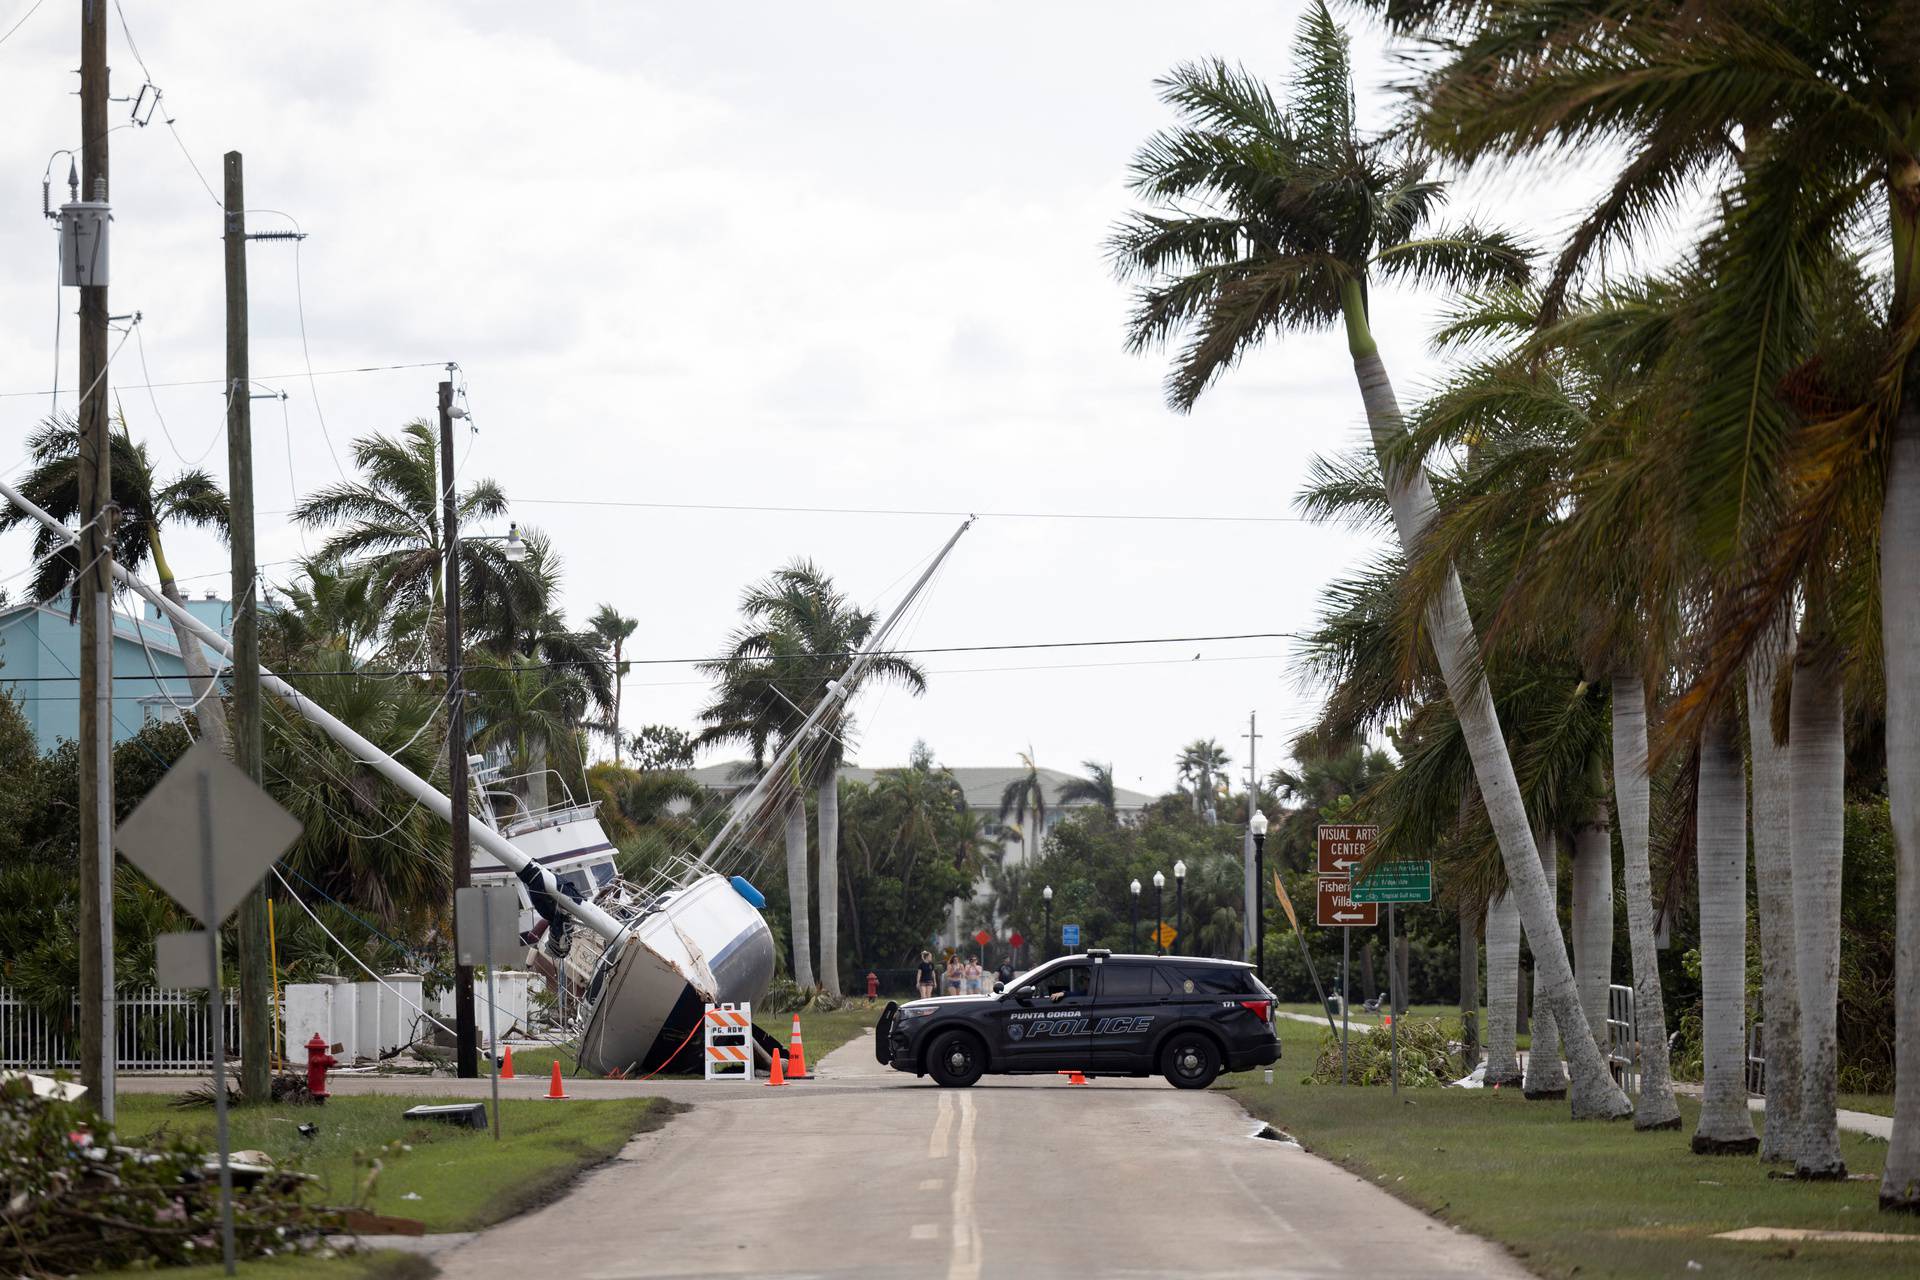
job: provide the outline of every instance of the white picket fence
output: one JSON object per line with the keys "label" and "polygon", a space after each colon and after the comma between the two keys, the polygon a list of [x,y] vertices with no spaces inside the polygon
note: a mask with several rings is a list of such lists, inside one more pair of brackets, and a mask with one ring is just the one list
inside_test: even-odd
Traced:
{"label": "white picket fence", "polygon": [[[204,992],[150,989],[122,994],[117,1002],[116,1031],[118,1070],[125,1072],[177,1072],[209,1069],[211,1062],[211,1020]],[[77,1042],[66,1029],[78,1025],[78,1000],[64,1028],[39,1008],[16,996],[10,988],[0,987],[0,1069],[75,1070],[80,1066]],[[237,993],[225,992],[225,1037],[228,1046],[238,1046],[239,1031]]]}

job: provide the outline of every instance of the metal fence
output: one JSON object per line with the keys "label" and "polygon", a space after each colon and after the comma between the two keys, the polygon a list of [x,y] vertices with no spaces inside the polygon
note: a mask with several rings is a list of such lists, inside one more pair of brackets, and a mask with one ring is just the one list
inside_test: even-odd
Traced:
{"label": "metal fence", "polygon": [[1629,1092],[1637,1092],[1639,1053],[1639,1042],[1634,987],[1621,985],[1610,985],[1608,998],[1607,1039],[1609,1064],[1622,1088]]}
{"label": "metal fence", "polygon": [[1748,1027],[1745,1072],[1746,1089],[1750,1096],[1765,1096],[1766,1054],[1763,1021],[1753,1020]]}
{"label": "metal fence", "polygon": [[[211,1020],[205,992],[150,989],[121,993],[116,1003],[115,1034],[119,1072],[172,1072],[205,1070],[211,1065]],[[0,1069],[77,1070],[80,1064],[75,1029],[79,1023],[77,997],[63,1020],[49,1017],[44,1009],[19,997],[11,989],[0,987]],[[225,992],[225,1037],[229,1047],[240,1043],[237,992]]]}

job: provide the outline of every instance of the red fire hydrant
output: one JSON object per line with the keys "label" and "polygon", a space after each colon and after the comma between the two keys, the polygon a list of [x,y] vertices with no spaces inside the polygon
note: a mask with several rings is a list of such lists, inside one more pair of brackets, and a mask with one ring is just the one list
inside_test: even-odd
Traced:
{"label": "red fire hydrant", "polygon": [[875,972],[870,971],[867,977],[867,996],[870,1000],[877,999],[879,992],[879,980]]}
{"label": "red fire hydrant", "polygon": [[317,1032],[307,1043],[307,1085],[310,1096],[316,1101],[323,1101],[329,1096],[326,1089],[326,1076],[328,1069],[335,1065],[337,1060],[327,1052],[327,1043]]}

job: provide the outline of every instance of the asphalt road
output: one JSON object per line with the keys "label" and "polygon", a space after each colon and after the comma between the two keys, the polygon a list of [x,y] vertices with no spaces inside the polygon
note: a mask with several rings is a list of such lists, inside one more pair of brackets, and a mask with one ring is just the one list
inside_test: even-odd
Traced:
{"label": "asphalt road", "polygon": [[816,1080],[775,1090],[759,1084],[674,1085],[656,1091],[695,1102],[695,1109],[632,1142],[616,1160],[588,1175],[563,1199],[439,1254],[435,1260],[448,1280],[492,1280],[511,1275],[563,1275],[572,1280],[687,1277],[1076,1277],[1462,1277],[1497,1280],[1529,1274],[1499,1248],[1436,1222],[1370,1184],[1289,1144],[1252,1137],[1256,1126],[1225,1092],[1182,1093],[1156,1081],[1101,1080],[1077,1088],[1056,1077],[989,1077],[970,1090],[945,1090],[878,1066],[864,1037],[827,1056]]}

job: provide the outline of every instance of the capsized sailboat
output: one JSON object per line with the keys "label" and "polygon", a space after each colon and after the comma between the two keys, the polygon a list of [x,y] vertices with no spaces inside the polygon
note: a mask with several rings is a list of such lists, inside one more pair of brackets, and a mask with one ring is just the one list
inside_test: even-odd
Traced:
{"label": "capsized sailboat", "polygon": [[[540,949],[549,958],[554,980],[583,1000],[586,1012],[578,1055],[581,1068],[594,1074],[648,1072],[673,1060],[690,1044],[705,1002],[759,1001],[774,972],[773,938],[759,910],[765,902],[743,878],[722,873],[740,855],[735,845],[744,823],[759,820],[774,781],[843,703],[874,656],[885,651],[892,631],[972,522],[971,517],[957,529],[838,681],[831,681],[806,719],[700,854],[677,860],[640,887],[613,875],[613,850],[591,806],[535,816],[499,829],[483,820],[469,825],[477,874],[512,875],[522,888],[523,903],[539,918]],[[260,685],[441,820],[452,821],[452,800],[289,683],[262,667]],[[114,561],[114,577],[231,662],[232,642]],[[0,478],[0,494],[71,546],[75,533]]]}

